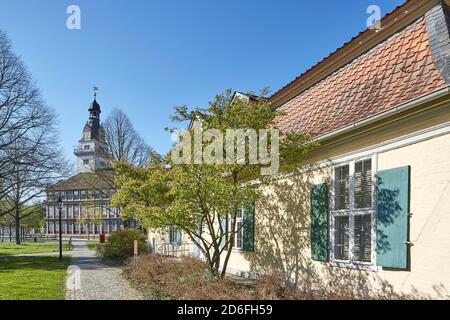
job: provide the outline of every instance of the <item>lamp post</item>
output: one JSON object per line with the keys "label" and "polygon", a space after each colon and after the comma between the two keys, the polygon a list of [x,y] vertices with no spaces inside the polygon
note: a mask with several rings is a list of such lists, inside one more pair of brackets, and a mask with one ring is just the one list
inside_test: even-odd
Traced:
{"label": "lamp post", "polygon": [[60,195],[57,201],[57,206],[59,213],[59,260],[62,260],[63,256],[62,255],[62,213],[61,215],[62,207],[62,199]]}

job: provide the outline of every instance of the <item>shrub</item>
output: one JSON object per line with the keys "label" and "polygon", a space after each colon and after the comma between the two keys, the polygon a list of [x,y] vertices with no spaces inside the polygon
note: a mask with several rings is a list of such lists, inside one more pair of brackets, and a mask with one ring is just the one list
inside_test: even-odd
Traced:
{"label": "shrub", "polygon": [[253,297],[251,290],[227,280],[219,280],[215,279],[210,275],[206,264],[196,259],[187,257],[181,258],[173,258],[150,255],[144,255],[129,261],[124,268],[124,276],[148,299],[200,300],[252,299]]}
{"label": "shrub", "polygon": [[130,259],[124,267],[124,275],[143,295],[147,299],[199,300],[334,300],[365,299],[408,299],[407,296],[384,294],[369,297],[365,296],[357,297],[352,293],[345,290],[331,291],[326,288],[313,284],[310,278],[301,279],[297,287],[288,287],[285,280],[281,274],[277,272],[261,274],[253,285],[247,280],[241,282],[239,278],[218,280],[210,275],[207,265],[203,262],[193,258],[172,258],[153,255],[143,255],[135,259]]}
{"label": "shrub", "polygon": [[99,252],[100,256],[104,259],[109,259],[123,261],[130,257],[134,256],[134,240],[138,240],[138,247],[139,253],[145,253],[147,250],[146,241],[145,237],[141,234],[135,229],[126,229],[113,232],[108,238],[107,242],[103,246],[99,247]]}
{"label": "shrub", "polygon": [[270,273],[268,274],[264,274],[257,279],[256,285],[257,291],[260,299],[265,300],[278,300],[283,296],[285,288],[282,286],[283,278],[281,274],[275,273]]}

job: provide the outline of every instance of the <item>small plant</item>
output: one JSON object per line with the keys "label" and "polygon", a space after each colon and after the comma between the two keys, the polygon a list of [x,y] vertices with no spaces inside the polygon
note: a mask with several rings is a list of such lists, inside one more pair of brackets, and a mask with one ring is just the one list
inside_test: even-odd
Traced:
{"label": "small plant", "polygon": [[107,241],[104,245],[99,247],[99,253],[102,258],[108,260],[108,259],[113,260],[124,261],[128,258],[134,256],[134,241],[137,240],[138,242],[138,253],[145,253],[147,250],[146,241],[145,237],[141,234],[135,229],[126,229],[124,230],[119,230],[112,233],[109,237]]}
{"label": "small plant", "polygon": [[256,289],[259,294],[259,298],[263,300],[277,300],[281,298],[284,294],[285,289],[282,285],[283,279],[282,275],[277,273],[271,273],[267,274],[264,274],[260,276],[256,283]]}

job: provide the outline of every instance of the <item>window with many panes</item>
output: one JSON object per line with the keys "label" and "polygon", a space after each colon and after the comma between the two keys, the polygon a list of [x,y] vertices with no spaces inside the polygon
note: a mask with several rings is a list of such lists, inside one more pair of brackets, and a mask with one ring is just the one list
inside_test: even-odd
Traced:
{"label": "window with many panes", "polygon": [[334,185],[332,197],[331,224],[331,231],[330,235],[332,243],[331,250],[331,256],[333,261],[337,262],[370,264],[374,262],[375,240],[374,220],[375,218],[374,210],[375,204],[375,187],[374,185],[376,156],[370,158],[354,161],[333,167],[333,183]]}
{"label": "window with many panes", "polygon": [[67,218],[73,218],[73,205],[67,205]]}
{"label": "window with many panes", "polygon": [[101,207],[102,214],[104,219],[108,218],[108,209],[106,204],[102,204]]}
{"label": "window with many panes", "polygon": [[181,245],[181,230],[176,226],[170,226],[169,229],[169,243],[177,245]]}
{"label": "window with many panes", "polygon": [[73,217],[74,219],[78,219],[79,215],[79,207],[78,205],[74,205],[73,208]]}
{"label": "window with many panes", "polygon": [[50,205],[49,207],[48,205],[48,218],[54,218],[55,216],[55,206]]}
{"label": "window with many panes", "polygon": [[[243,248],[243,213],[244,209],[240,209],[238,213],[236,219],[236,232],[233,247],[235,249],[242,250]],[[232,230],[232,226],[230,224],[230,230]],[[229,223],[232,224],[232,221]]]}

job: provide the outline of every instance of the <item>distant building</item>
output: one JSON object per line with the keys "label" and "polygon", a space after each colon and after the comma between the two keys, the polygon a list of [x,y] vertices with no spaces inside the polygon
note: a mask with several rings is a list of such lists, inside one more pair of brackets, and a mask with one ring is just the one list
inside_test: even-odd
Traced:
{"label": "distant building", "polygon": [[[89,119],[83,130],[83,135],[78,147],[74,152],[77,158],[77,174],[48,188],[47,192],[46,213],[46,229],[48,234],[59,234],[59,214],[56,202],[60,196],[63,202],[62,211],[62,233],[66,235],[85,236],[103,233],[107,234],[123,227],[120,210],[109,207],[109,200],[114,191],[114,172],[109,166],[111,160],[108,153],[104,130],[100,122],[101,109],[96,100],[96,95],[94,91],[94,99],[89,108]],[[132,221],[130,226],[135,226]]]}

